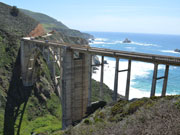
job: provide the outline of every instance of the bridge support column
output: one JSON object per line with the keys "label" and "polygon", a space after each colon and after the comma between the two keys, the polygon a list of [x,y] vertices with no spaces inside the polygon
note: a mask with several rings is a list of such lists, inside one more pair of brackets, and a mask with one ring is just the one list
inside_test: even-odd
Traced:
{"label": "bridge support column", "polygon": [[47,57],[47,63],[51,62],[50,61],[50,50],[48,48]]}
{"label": "bridge support column", "polygon": [[52,69],[54,79],[56,76],[56,61],[54,60],[52,62],[52,67],[53,65]]}
{"label": "bridge support column", "polygon": [[169,65],[166,65],[166,67],[164,77],[163,85],[162,92],[162,96],[165,96],[166,95],[167,83],[168,79]]}
{"label": "bridge support column", "polygon": [[130,82],[131,68],[131,60],[128,60],[128,71],[127,69],[128,73],[127,71],[127,77],[126,88],[125,99],[128,100],[129,100],[129,96]]}
{"label": "bridge support column", "polygon": [[155,96],[156,84],[157,76],[158,68],[158,64],[156,62],[154,65],[154,70],[152,84],[150,97]]}
{"label": "bridge support column", "polygon": [[164,76],[161,77],[157,77],[158,68],[158,64],[154,64],[154,71],[152,84],[151,93],[150,97],[155,96],[156,85],[156,81],[162,79],[164,79],[163,83],[162,92],[161,96],[165,96],[166,95],[167,83],[168,79],[169,65],[166,65]]}
{"label": "bridge support column", "polygon": [[114,85],[114,89],[113,100],[116,101],[117,101],[117,95],[118,83],[118,79],[119,65],[119,58],[116,58],[116,63],[115,70],[115,74]]}
{"label": "bridge support column", "polygon": [[[32,86],[36,80],[36,78],[33,73],[34,61],[34,54],[30,54],[33,53],[29,50],[33,50],[34,46],[33,44],[29,42],[25,43],[23,42],[25,41],[21,41],[21,74],[24,87],[25,86]],[[27,45],[24,45],[25,44]]]}
{"label": "bridge support column", "polygon": [[91,104],[92,88],[92,65],[91,67],[92,63],[92,56],[90,53],[88,62],[90,66],[89,68],[88,75],[89,73],[89,78],[88,83],[89,81],[88,92],[88,106],[92,105]]}
{"label": "bridge support column", "polygon": [[64,128],[79,120],[81,120],[85,115],[86,110],[88,105],[88,82],[89,76],[88,71],[90,70],[89,67],[89,61],[88,63],[89,55],[87,54],[79,53],[79,58],[74,58],[74,51],[70,49],[66,48],[64,48],[63,55],[63,60],[61,76],[62,76],[62,98],[63,122],[63,128]]}
{"label": "bridge support column", "polygon": [[101,70],[100,83],[100,98],[102,98],[103,94],[103,85],[104,71],[104,56],[102,56],[101,63]]}
{"label": "bridge support column", "polygon": [[[65,129],[68,125],[72,124],[71,109],[71,86],[70,82],[71,84],[71,78],[72,80],[71,75],[72,74],[71,72],[72,64],[71,66],[72,60],[72,56],[71,52],[68,52],[66,47],[64,47],[63,52],[63,59],[62,64],[63,66],[61,71],[62,81],[61,92],[62,90],[62,128]],[[69,73],[70,74],[69,77],[67,73],[68,71],[66,70],[70,70]],[[68,80],[69,78],[69,82]],[[68,86],[67,84],[68,82]],[[69,85],[69,89],[68,87]]]}

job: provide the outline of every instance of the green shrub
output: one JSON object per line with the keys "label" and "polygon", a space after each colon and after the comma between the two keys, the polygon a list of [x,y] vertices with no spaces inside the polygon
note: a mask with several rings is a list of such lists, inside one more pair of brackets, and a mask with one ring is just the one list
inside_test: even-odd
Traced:
{"label": "green shrub", "polygon": [[147,109],[153,106],[153,104],[154,106],[156,102],[155,102],[151,100],[150,100],[146,102],[145,107]]}
{"label": "green shrub", "polygon": [[178,99],[174,104],[179,110],[180,108],[180,99]]}
{"label": "green shrub", "polygon": [[128,108],[128,114],[131,114],[135,112],[136,110],[137,112],[137,108],[138,109],[145,104],[145,101],[143,100],[138,100],[136,101],[135,101],[131,103],[130,104]]}
{"label": "green shrub", "polygon": [[96,122],[94,123],[103,122],[104,122],[104,120],[100,118],[98,118],[96,117],[94,121]]}
{"label": "green shrub", "polygon": [[149,98],[152,100],[157,100],[163,97],[157,96],[153,96]]}
{"label": "green shrub", "polygon": [[129,102],[127,101],[119,101],[118,103],[114,105],[111,109],[111,114],[114,115],[119,114],[117,113],[122,113],[123,111],[123,107]]}
{"label": "green shrub", "polygon": [[99,118],[104,119],[105,117],[105,113],[104,112],[100,112],[98,113],[99,117]]}
{"label": "green shrub", "polygon": [[60,120],[61,120],[62,115],[62,111],[60,99],[54,94],[52,94],[50,99],[47,100],[47,108],[50,113],[55,116]]}
{"label": "green shrub", "polygon": [[122,119],[126,116],[125,115],[123,112],[122,114],[118,114],[114,116],[109,117],[108,121],[109,120],[111,122],[118,122],[122,120],[124,120]]}
{"label": "green shrub", "polygon": [[3,124],[4,118],[4,112],[0,107],[0,134],[3,134],[3,127],[4,125],[3,126],[4,122]]}
{"label": "green shrub", "polygon": [[85,118],[84,123],[88,125],[92,124],[92,122],[88,119],[86,119]]}
{"label": "green shrub", "polygon": [[18,16],[19,12],[19,9],[15,6],[13,6],[10,12],[12,16]]}
{"label": "green shrub", "polygon": [[3,39],[0,35],[0,42],[4,41],[3,40]]}

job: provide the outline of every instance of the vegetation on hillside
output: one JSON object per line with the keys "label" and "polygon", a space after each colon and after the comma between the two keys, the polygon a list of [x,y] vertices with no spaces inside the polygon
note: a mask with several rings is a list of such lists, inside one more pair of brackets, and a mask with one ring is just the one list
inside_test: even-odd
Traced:
{"label": "vegetation on hillside", "polygon": [[103,109],[100,109],[90,116],[82,121],[79,125],[70,128],[64,132],[64,135],[107,135],[111,134],[116,135],[122,134],[123,135],[144,135],[148,134],[155,135],[179,135],[180,131],[180,96],[168,96],[166,97],[162,97],[144,98],[133,101],[129,101],[119,100],[116,104],[107,106]]}
{"label": "vegetation on hillside", "polygon": [[76,37],[78,37],[86,39],[95,38],[91,35],[86,33],[83,33],[77,30],[69,29],[66,25],[65,26],[62,22],[58,21],[55,19],[44,14],[30,11],[28,10],[21,9],[22,12],[29,16],[33,18],[42,24],[47,31],[48,32],[54,30],[55,30],[67,36]]}
{"label": "vegetation on hillside", "polygon": [[[113,91],[105,84],[103,84],[103,94],[101,98],[100,95],[100,82],[95,81],[97,80],[92,79],[92,99],[91,97],[92,102],[95,102],[100,100],[105,101],[108,103],[112,102],[113,100],[112,101],[113,97]],[[118,98],[120,98],[123,96],[118,95]]]}
{"label": "vegetation on hillside", "polygon": [[[0,2],[0,27],[3,31],[12,35],[20,35],[18,36],[28,35],[38,24],[38,22],[21,12],[18,12],[19,10],[15,7],[12,7]],[[18,15],[12,15],[15,14],[16,14]]]}
{"label": "vegetation on hillside", "polygon": [[[21,69],[20,66],[20,52],[19,54],[20,42],[22,36],[27,36],[38,24],[38,22],[26,15],[20,12],[18,8],[9,6],[0,2],[0,134],[3,134],[3,128],[4,130],[4,134],[12,134],[16,132],[20,132],[22,134],[29,134],[33,131],[40,132],[51,132],[57,129],[61,129],[61,105],[58,98],[55,94],[54,90],[54,86],[51,80],[50,75],[48,71],[47,66],[40,55],[38,62],[39,68],[43,75],[39,74],[41,75],[35,86],[32,88],[26,88],[22,86],[22,82],[20,74]],[[45,116],[47,116],[46,125],[44,125]],[[24,105],[26,109],[23,111]],[[21,129],[18,127],[23,127]]]}
{"label": "vegetation on hillside", "polygon": [[1,105],[4,105],[4,101],[6,100],[7,92],[9,87],[9,83],[11,79],[12,71],[14,67],[14,65],[18,52],[20,45],[20,40],[22,36],[22,35],[26,35],[35,28],[38,23],[34,19],[30,18],[22,13],[18,13],[18,15],[16,16],[14,16],[11,14],[13,9],[13,11],[13,12],[17,12],[15,11],[14,10],[18,10],[17,8],[9,6],[0,2],[0,89],[1,99],[0,99],[3,104]]}
{"label": "vegetation on hillside", "polygon": [[[22,122],[20,129],[20,134],[24,135],[34,133],[38,133],[49,134],[53,132],[62,128],[62,112],[61,105],[59,97],[55,94],[54,87],[53,83],[50,76],[50,72],[45,62],[40,55],[39,57],[36,65],[39,70],[37,70],[37,74],[39,75],[37,80],[36,83],[32,89],[31,95],[29,97],[23,117]],[[15,124],[19,125],[18,124],[20,120],[20,115],[17,119]],[[18,128],[14,131],[17,132]]]}
{"label": "vegetation on hillside", "polygon": [[10,13],[11,13],[12,16],[18,16],[19,13],[19,9],[15,6],[13,6]]}
{"label": "vegetation on hillside", "polygon": [[55,27],[61,29],[69,29],[68,27],[61,22],[56,20],[56,19],[53,18],[47,15],[40,13],[29,11],[30,10],[21,9],[22,12],[38,21],[39,22],[45,25],[47,25],[47,26],[46,28],[50,30],[51,30],[51,28]]}

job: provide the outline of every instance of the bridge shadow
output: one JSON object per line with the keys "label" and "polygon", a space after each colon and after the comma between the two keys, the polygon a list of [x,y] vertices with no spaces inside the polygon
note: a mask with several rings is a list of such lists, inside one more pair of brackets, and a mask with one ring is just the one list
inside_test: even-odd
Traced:
{"label": "bridge shadow", "polygon": [[23,117],[24,112],[30,95],[31,95],[32,89],[34,87],[24,87],[22,82],[21,75],[21,69],[20,54],[20,50],[19,50],[13,70],[11,79],[9,87],[7,96],[7,100],[5,109],[4,118],[4,135],[12,135],[16,134],[19,135],[20,133],[20,129]]}

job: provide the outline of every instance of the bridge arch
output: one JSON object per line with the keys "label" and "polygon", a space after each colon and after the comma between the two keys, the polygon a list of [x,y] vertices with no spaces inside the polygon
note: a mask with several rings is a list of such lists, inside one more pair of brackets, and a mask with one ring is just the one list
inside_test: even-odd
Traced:
{"label": "bridge arch", "polygon": [[[61,68],[59,63],[58,65],[58,63],[60,59],[56,59],[53,53],[54,52],[51,52],[49,48],[44,48],[42,49],[38,47],[34,48],[33,48],[31,52],[29,53],[31,53],[30,58],[28,63],[28,67],[31,67],[32,69],[32,73],[29,74],[32,74],[32,82],[34,83],[39,75],[37,74],[36,73],[37,69],[38,71],[36,64],[37,58],[38,58],[40,54],[44,60],[45,61],[50,72],[51,77],[55,86],[55,91],[58,95],[61,101],[62,99],[61,95],[60,82],[60,72]],[[30,71],[31,73],[31,70]]]}
{"label": "bridge arch", "polygon": [[[76,121],[81,120],[85,115],[88,104],[88,72],[90,67],[89,64],[89,55],[84,53],[80,53],[80,57],[77,58],[73,56],[78,53],[72,50],[67,47],[57,46],[51,46],[47,44],[47,46],[32,42],[27,40],[26,42],[25,40],[21,42],[21,63],[22,73],[21,73],[24,86],[32,86],[35,82],[37,77],[35,73],[36,69],[35,62],[39,54],[42,54],[43,58],[45,59],[49,69],[50,69],[51,75],[56,86],[56,90],[60,98],[62,105],[62,115],[63,113],[62,120],[63,128],[64,128]],[[57,67],[60,71],[60,75],[56,75],[56,69]]]}

